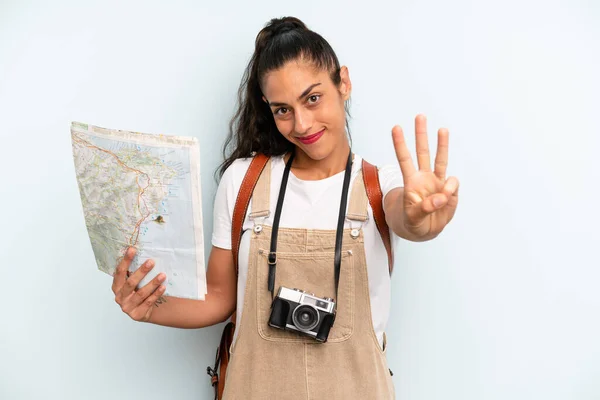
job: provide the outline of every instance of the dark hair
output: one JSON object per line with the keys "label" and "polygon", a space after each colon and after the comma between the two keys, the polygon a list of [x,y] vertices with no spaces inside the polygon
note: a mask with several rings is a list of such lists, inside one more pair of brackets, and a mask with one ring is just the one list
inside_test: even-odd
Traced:
{"label": "dark hair", "polygon": [[[308,29],[302,21],[294,17],[272,18],[258,34],[255,41],[255,50],[245,70],[238,92],[238,106],[229,126],[229,133],[223,147],[224,160],[218,170],[219,178],[237,158],[250,157],[253,152],[262,153],[268,156],[280,155],[293,150],[294,146],[279,133],[269,106],[262,99],[263,94],[260,86],[261,80],[268,72],[282,67],[285,63],[302,58],[313,63],[319,69],[329,71],[331,79],[336,86],[341,82],[339,61],[335,53],[327,41],[319,34]],[[348,121],[346,119],[346,127],[349,133]],[[348,115],[348,104],[345,105]]]}

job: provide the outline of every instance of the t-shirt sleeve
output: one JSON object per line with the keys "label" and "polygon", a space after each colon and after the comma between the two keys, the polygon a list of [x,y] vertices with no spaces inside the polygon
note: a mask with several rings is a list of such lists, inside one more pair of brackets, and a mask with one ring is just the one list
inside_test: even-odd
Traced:
{"label": "t-shirt sleeve", "polygon": [[[403,187],[403,180],[402,173],[400,169],[398,164],[388,164],[390,165],[385,165],[379,168],[379,177],[383,198],[384,199],[387,194],[394,188]],[[392,252],[393,258],[395,253],[395,249],[400,238],[395,234],[391,228],[389,228],[390,235],[391,241]]]}
{"label": "t-shirt sleeve", "polygon": [[380,167],[378,171],[379,177],[383,198],[393,189],[399,187],[403,187],[403,180],[401,171],[398,164],[388,164]]}
{"label": "t-shirt sleeve", "polygon": [[231,239],[232,219],[236,195],[233,166],[233,163],[225,171],[219,183],[215,198],[213,210],[213,230],[211,242],[213,246],[225,249],[231,249]]}

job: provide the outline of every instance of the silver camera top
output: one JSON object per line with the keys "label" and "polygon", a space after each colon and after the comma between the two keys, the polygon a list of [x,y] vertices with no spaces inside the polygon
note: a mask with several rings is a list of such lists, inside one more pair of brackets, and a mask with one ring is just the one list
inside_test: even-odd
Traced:
{"label": "silver camera top", "polygon": [[277,296],[290,301],[293,301],[300,304],[308,304],[313,306],[318,309],[322,310],[325,312],[332,313],[335,307],[335,303],[333,299],[329,298],[320,298],[311,293],[307,293],[304,291],[296,288],[292,289],[287,288],[282,286],[279,290]]}

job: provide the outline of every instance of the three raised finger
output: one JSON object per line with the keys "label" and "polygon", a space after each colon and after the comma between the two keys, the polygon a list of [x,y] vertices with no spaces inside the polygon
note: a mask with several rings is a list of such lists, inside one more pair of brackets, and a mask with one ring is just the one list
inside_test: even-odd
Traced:
{"label": "three raised finger", "polygon": [[441,127],[438,131],[438,140],[436,157],[435,162],[434,173],[437,177],[441,179],[445,179],[448,162],[449,133],[447,129]]}
{"label": "three raised finger", "polygon": [[427,134],[427,121],[425,115],[420,114],[415,117],[415,128],[416,146],[416,150],[418,166],[420,171],[431,171],[430,155]]}
{"label": "three raised finger", "polygon": [[408,178],[413,175],[416,171],[409,151],[405,140],[402,128],[397,125],[392,128],[392,137],[394,145],[396,155],[402,174],[405,186]]}

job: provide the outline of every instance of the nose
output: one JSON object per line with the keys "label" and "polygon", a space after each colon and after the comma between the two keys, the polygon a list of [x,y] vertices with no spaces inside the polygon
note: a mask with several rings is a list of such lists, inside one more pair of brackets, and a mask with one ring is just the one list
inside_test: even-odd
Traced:
{"label": "nose", "polygon": [[297,135],[303,135],[309,132],[312,127],[313,121],[312,113],[308,110],[301,107],[295,110],[294,121],[294,129]]}

